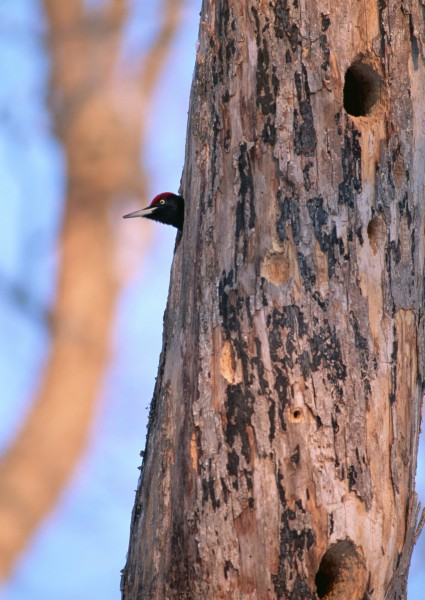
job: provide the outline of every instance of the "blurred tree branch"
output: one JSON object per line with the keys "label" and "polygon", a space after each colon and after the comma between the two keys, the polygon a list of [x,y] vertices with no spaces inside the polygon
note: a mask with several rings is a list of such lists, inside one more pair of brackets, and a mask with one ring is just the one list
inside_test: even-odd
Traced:
{"label": "blurred tree branch", "polygon": [[[145,67],[137,74],[118,69],[124,26],[129,14],[128,1],[112,0],[101,9],[87,14],[81,1],[43,0],[49,29],[49,48],[52,60],[50,103],[58,136],[63,144],[68,174],[66,205],[60,240],[61,261],[56,301],[53,311],[54,322],[49,359],[38,393],[19,434],[2,458],[0,465],[0,575],[6,578],[40,522],[51,510],[72,473],[88,439],[95,403],[108,359],[109,339],[120,282],[114,269],[115,234],[110,211],[124,198],[146,196],[147,176],[140,158],[146,139],[147,119],[153,96],[181,20],[183,0],[165,0],[163,10],[158,10],[162,20],[156,37],[142,59]],[[147,223],[143,235],[146,249],[150,236]]]}
{"label": "blurred tree branch", "polygon": [[154,40],[149,53],[143,63],[143,67],[141,71],[141,85],[146,98],[151,98],[156,86],[158,78],[158,73],[160,73],[169,53],[174,36],[182,17],[182,8],[184,4],[182,0],[164,0],[163,18],[155,40]]}

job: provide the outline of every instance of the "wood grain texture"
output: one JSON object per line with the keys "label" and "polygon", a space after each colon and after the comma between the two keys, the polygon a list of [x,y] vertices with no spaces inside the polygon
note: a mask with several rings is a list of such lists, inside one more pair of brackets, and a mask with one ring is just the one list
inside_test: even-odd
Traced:
{"label": "wood grain texture", "polygon": [[[424,367],[423,344],[425,73],[423,56],[424,24],[422,12],[407,2],[245,2],[217,0],[203,3],[191,103],[182,190],[186,200],[186,224],[175,253],[164,332],[164,344],[152,407],[146,453],[132,520],[130,548],[122,583],[124,599],[155,598],[304,599],[403,598],[418,511],[414,483]],[[352,117],[344,109],[344,75],[352,63],[375,98],[366,98],[367,115]]]}

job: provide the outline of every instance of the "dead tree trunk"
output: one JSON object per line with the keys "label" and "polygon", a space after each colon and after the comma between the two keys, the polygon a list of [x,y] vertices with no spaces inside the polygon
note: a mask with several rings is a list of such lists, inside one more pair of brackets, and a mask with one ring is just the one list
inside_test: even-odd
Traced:
{"label": "dead tree trunk", "polygon": [[182,188],[186,201],[186,223],[174,258],[159,374],[153,401],[145,459],[133,515],[129,554],[122,582],[124,599],[204,598],[379,599],[404,598],[408,568],[416,534],[417,506],[414,483],[424,367],[423,332],[425,121],[424,13],[417,2],[315,2],[204,0],[189,120],[187,149]]}

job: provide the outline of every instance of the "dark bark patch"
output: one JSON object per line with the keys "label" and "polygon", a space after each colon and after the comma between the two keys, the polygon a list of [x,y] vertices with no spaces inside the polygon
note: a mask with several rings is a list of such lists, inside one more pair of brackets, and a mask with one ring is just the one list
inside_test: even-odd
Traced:
{"label": "dark bark patch", "polygon": [[175,516],[172,523],[171,542],[171,546],[170,551],[174,559],[171,563],[171,569],[168,575],[168,585],[171,590],[191,589],[191,580],[194,576],[193,569],[193,565],[188,558],[192,555],[188,550],[192,545],[192,540],[190,540],[184,523],[182,514],[180,518]]}
{"label": "dark bark patch", "polygon": [[253,412],[253,403],[249,393],[243,389],[242,384],[233,384],[227,386],[226,393],[226,399],[225,403],[227,420],[226,429],[226,439],[229,446],[233,447],[237,436],[239,436],[241,441],[241,452],[248,464],[251,460],[251,454],[247,429],[251,424],[251,419]]}
{"label": "dark bark patch", "polygon": [[320,36],[319,41],[323,57],[323,60],[321,64],[321,68],[324,72],[325,71],[329,68],[329,64],[330,50],[326,34],[322,33]]}
{"label": "dark bark patch", "polygon": [[[226,483],[225,479],[222,477],[220,478],[223,495],[223,500],[226,505],[227,503],[230,495],[230,491]],[[233,475],[229,471],[229,466],[227,466],[227,468],[229,475]],[[232,468],[230,465],[230,470],[232,470]],[[228,457],[228,462],[229,460],[229,455]],[[236,474],[237,472],[237,467],[236,469]]]}
{"label": "dark bark patch", "polygon": [[322,32],[326,32],[329,27],[331,23],[329,16],[322,13],[321,14],[321,28]]}
{"label": "dark bark patch", "polygon": [[278,471],[277,476],[277,487],[280,501],[283,506],[286,506],[286,497],[284,488],[282,484],[283,480],[283,476],[280,471]]}
{"label": "dark bark patch", "polygon": [[226,467],[229,475],[234,478],[233,485],[234,489],[238,490],[238,479],[239,461],[239,457],[236,451],[233,448],[228,454],[228,459]]}
{"label": "dark bark patch", "polygon": [[202,492],[202,504],[204,505],[208,500],[209,495],[208,482],[205,478],[202,478],[201,480]]}
{"label": "dark bark patch", "polygon": [[291,357],[289,355],[293,350],[293,345],[296,338],[305,336],[308,332],[308,323],[305,321],[303,313],[297,305],[288,305],[279,310],[275,308],[272,314],[268,316],[267,321],[269,328],[269,340],[272,360],[278,362],[281,349],[283,345],[282,335],[282,331],[287,330],[286,343],[286,347],[287,353],[284,360],[289,362],[290,366],[293,366]]}
{"label": "dark bark patch", "polygon": [[244,469],[243,472],[244,475],[246,480],[247,488],[250,492],[251,491],[253,490],[253,486],[252,473],[250,470],[246,469]]}
{"label": "dark bark patch", "polygon": [[370,356],[367,338],[361,334],[359,323],[352,310],[349,315],[349,319],[354,335],[354,342],[360,361],[360,372],[366,398],[370,397],[371,389],[369,378],[369,374]]}
{"label": "dark bark patch", "polygon": [[308,81],[307,71],[304,65],[301,65],[301,72],[297,71],[294,75],[298,106],[298,109],[294,109],[294,148],[297,155],[303,155],[308,157],[314,154],[316,147],[316,134],[314,124],[313,114],[310,99],[310,93]]}
{"label": "dark bark patch", "polygon": [[208,478],[202,477],[201,481],[202,489],[202,505],[206,504],[210,499],[213,509],[215,510],[220,507],[220,500],[216,498],[215,489],[215,479],[211,475],[212,462],[209,458],[209,467],[208,465],[209,476]]}
{"label": "dark bark patch", "polygon": [[274,440],[276,428],[276,406],[275,401],[270,398],[269,401],[269,405],[268,414],[270,426],[269,435],[269,440],[271,444]]}
{"label": "dark bark patch", "polygon": [[359,241],[360,245],[363,246],[364,242],[362,227],[363,226],[359,226],[356,230],[355,232],[356,236]]}
{"label": "dark bark patch", "polygon": [[283,431],[286,431],[286,423],[284,419],[284,408],[288,405],[289,401],[288,394],[289,383],[289,379],[284,375],[278,367],[275,367],[274,371],[275,373],[275,382],[274,389],[276,390],[279,400],[279,415],[281,427]]}
{"label": "dark bark patch", "polygon": [[295,448],[295,450],[292,454],[290,458],[291,460],[291,464],[296,467],[297,466],[298,466],[300,459],[300,447],[298,443]]}
{"label": "dark bark patch", "polygon": [[272,579],[277,597],[295,600],[302,598],[305,600],[314,600],[316,597],[315,591],[311,591],[304,573],[298,573],[298,563],[303,564],[305,560],[305,554],[316,542],[313,531],[309,528],[299,529],[292,528],[290,521],[294,520],[296,513],[288,508],[282,512],[281,520],[279,564],[277,573],[272,575]]}
{"label": "dark bark patch", "polygon": [[329,529],[329,537],[333,534],[334,528],[334,520],[333,513],[330,513],[328,517]]}
{"label": "dark bark patch", "polygon": [[[379,25],[380,45],[380,56],[382,60],[385,56],[385,52],[386,32],[384,22],[385,22],[384,11],[387,7],[387,0],[378,0],[378,21]],[[385,61],[382,61],[383,66]]]}
{"label": "dark bark patch", "polygon": [[354,466],[355,465],[349,465],[347,474],[349,486],[349,490],[352,491],[355,487],[357,480],[357,472]]}
{"label": "dark bark patch", "polygon": [[231,270],[227,273],[223,271],[218,287],[218,299],[219,313],[222,319],[222,328],[224,333],[225,339],[229,339],[231,332],[235,332],[238,331],[238,315],[236,305],[236,294],[233,290],[234,280],[234,271]]}
{"label": "dark bark patch", "polygon": [[240,181],[240,185],[236,210],[236,237],[240,236],[241,232],[246,231],[246,228],[253,229],[255,224],[255,205],[253,173],[246,141],[240,144],[240,152],[238,160],[238,169]]}
{"label": "dark bark patch", "polygon": [[329,300],[327,299],[322,299],[320,294],[317,290],[312,294],[312,298],[317,304],[321,309],[323,311],[327,311],[329,306]]}
{"label": "dark bark patch", "polygon": [[408,193],[406,191],[403,197],[399,202],[399,210],[400,216],[406,215],[407,224],[410,229],[412,224],[413,218],[413,216],[411,211],[409,205]]}
{"label": "dark bark patch", "polygon": [[[249,297],[245,297],[245,312],[248,322],[249,328],[253,328],[253,313],[251,309],[251,301]],[[257,350],[257,356],[261,356],[261,345],[260,340],[256,338],[255,342]],[[260,345],[258,347],[257,343],[257,341]],[[260,354],[258,354],[258,350],[260,350]]]}
{"label": "dark bark patch", "polygon": [[201,475],[201,468],[203,452],[202,445],[202,435],[201,430],[199,426],[195,426],[194,430],[195,434],[196,443],[197,451],[197,459],[198,457],[197,466],[197,472],[198,476]]}
{"label": "dark bark patch", "polygon": [[[294,367],[294,362],[299,360],[297,342],[298,338],[305,336],[308,332],[308,326],[305,320],[302,311],[296,306],[285,306],[281,311],[275,308],[272,313],[267,319],[270,353],[271,358],[274,364],[273,368],[275,381],[274,388],[279,399],[278,412],[281,426],[283,431],[286,431],[286,425],[284,417],[284,411],[290,400],[291,388],[287,372]],[[308,359],[304,358],[304,365],[307,370],[310,369]]]}
{"label": "dark bark patch", "polygon": [[234,567],[231,561],[230,560],[226,560],[225,562],[224,571],[224,576],[226,580],[228,578],[228,574],[231,569],[234,570]]}
{"label": "dark bark patch", "polygon": [[315,235],[319,242],[322,236],[322,227],[328,224],[328,214],[324,207],[324,202],[322,196],[319,196],[308,200],[307,205],[308,211],[313,224]]}
{"label": "dark bark patch", "polygon": [[312,161],[308,161],[303,168],[304,187],[307,192],[311,189],[311,183],[310,176],[309,174],[310,170],[314,165]]}
{"label": "dark bark patch", "polygon": [[236,48],[235,41],[231,38],[226,45],[226,58],[228,63],[229,63],[236,53]]}
{"label": "dark bark patch", "polygon": [[355,192],[360,193],[362,189],[361,156],[360,132],[356,130],[353,124],[349,124],[344,135],[344,139],[343,146],[341,150],[341,160],[343,176],[343,180],[339,185],[338,190],[339,194],[338,199],[340,204],[345,204],[354,209],[355,196]]}
{"label": "dark bark patch", "polygon": [[258,48],[257,71],[257,86],[256,90],[257,98],[257,105],[264,115],[275,114],[276,110],[276,103],[274,94],[272,92],[268,70],[270,65],[270,61],[269,54],[266,42],[263,39],[263,46]]}
{"label": "dark bark patch", "polygon": [[334,223],[331,228],[328,223],[330,217],[324,207],[323,197],[319,196],[308,200],[307,204],[308,212],[313,224],[314,233],[322,252],[327,255],[328,273],[329,278],[333,277],[338,259],[335,248],[337,248],[339,256],[344,256],[345,252],[343,240],[337,236],[336,226]]}
{"label": "dark bark patch", "polygon": [[393,257],[395,264],[399,264],[401,260],[401,241],[399,238],[396,243],[395,239],[391,241],[389,245],[390,253],[388,254]]}
{"label": "dark bark patch", "polygon": [[300,366],[303,377],[306,381],[308,379],[311,373],[311,368],[310,357],[307,351],[303,351],[297,358],[296,362]]}
{"label": "dark bark patch", "polygon": [[340,137],[342,135],[343,131],[341,123],[341,112],[340,114],[339,112],[335,114],[334,119],[335,123],[337,127],[337,133]]}
{"label": "dark bark patch", "polygon": [[394,404],[396,400],[397,386],[397,364],[398,344],[396,328],[394,326],[393,331],[393,347],[391,357],[391,390],[389,395],[390,405]]}
{"label": "dark bark patch", "polygon": [[251,11],[254,17],[255,22],[257,49],[256,93],[256,102],[263,115],[274,115],[276,111],[276,97],[277,89],[272,89],[279,85],[277,77],[272,78],[270,71],[270,57],[268,47],[260,25],[260,20],[257,8],[251,7]]}
{"label": "dark bark patch", "polygon": [[275,124],[271,120],[269,116],[263,128],[262,135],[262,139],[264,144],[268,144],[273,147],[276,143],[277,138],[277,134]]}
{"label": "dark bark patch", "polygon": [[[276,38],[283,39],[286,37],[289,42],[292,52],[296,52],[298,46],[301,42],[301,38],[298,26],[293,21],[290,17],[290,11],[288,7],[288,0],[276,0],[275,7],[275,15],[274,30]],[[296,3],[294,2],[294,8],[296,8]]]}
{"label": "dark bark patch", "polygon": [[257,368],[258,379],[260,387],[260,391],[262,395],[266,395],[269,389],[269,385],[267,380],[265,377],[265,369],[264,364],[261,358],[261,343],[259,338],[255,338],[254,342],[256,350],[256,355],[251,358],[251,366]]}
{"label": "dark bark patch", "polygon": [[300,252],[298,252],[298,262],[300,274],[303,280],[304,286],[307,291],[311,291],[311,289],[315,286],[316,280],[316,276],[313,268],[309,264],[308,259]]}
{"label": "dark bark patch", "polygon": [[290,593],[288,597],[291,600],[298,600],[301,598],[307,600],[316,600],[316,595],[314,591],[311,591],[306,579],[297,574],[295,582]]}
{"label": "dark bark patch", "polygon": [[299,202],[295,196],[290,197],[286,196],[282,199],[282,195],[280,191],[278,191],[277,196],[280,212],[277,222],[276,227],[279,238],[283,242],[286,238],[286,225],[288,221],[291,225],[295,244],[298,245],[300,238],[300,225]]}
{"label": "dark bark patch", "polygon": [[223,145],[225,152],[228,152],[230,150],[231,142],[231,130],[229,127],[226,131],[223,141]]}
{"label": "dark bark patch", "polygon": [[416,71],[418,68],[419,51],[420,52],[417,38],[414,31],[414,27],[412,13],[409,16],[409,26],[411,46],[412,52],[411,52],[414,69]]}
{"label": "dark bark patch", "polygon": [[347,374],[346,366],[343,360],[340,342],[337,336],[335,329],[330,327],[329,323],[325,320],[324,324],[316,330],[314,335],[310,340],[312,370],[317,371],[323,368],[326,370],[326,378],[332,383],[336,390],[339,397],[342,398],[342,393],[341,382],[345,381]]}

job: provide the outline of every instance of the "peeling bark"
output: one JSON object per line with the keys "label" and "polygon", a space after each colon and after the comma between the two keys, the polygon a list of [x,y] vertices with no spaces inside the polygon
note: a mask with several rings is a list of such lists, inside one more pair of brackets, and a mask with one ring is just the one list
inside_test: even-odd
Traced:
{"label": "peeling bark", "polygon": [[425,118],[424,17],[419,6],[399,1],[365,3],[241,2],[203,2],[182,188],[186,201],[185,227],[174,258],[159,374],[154,394],[144,464],[133,513],[129,554],[122,582],[123,598],[303,598],[404,598],[418,515],[414,483],[424,371],[423,338]]}

